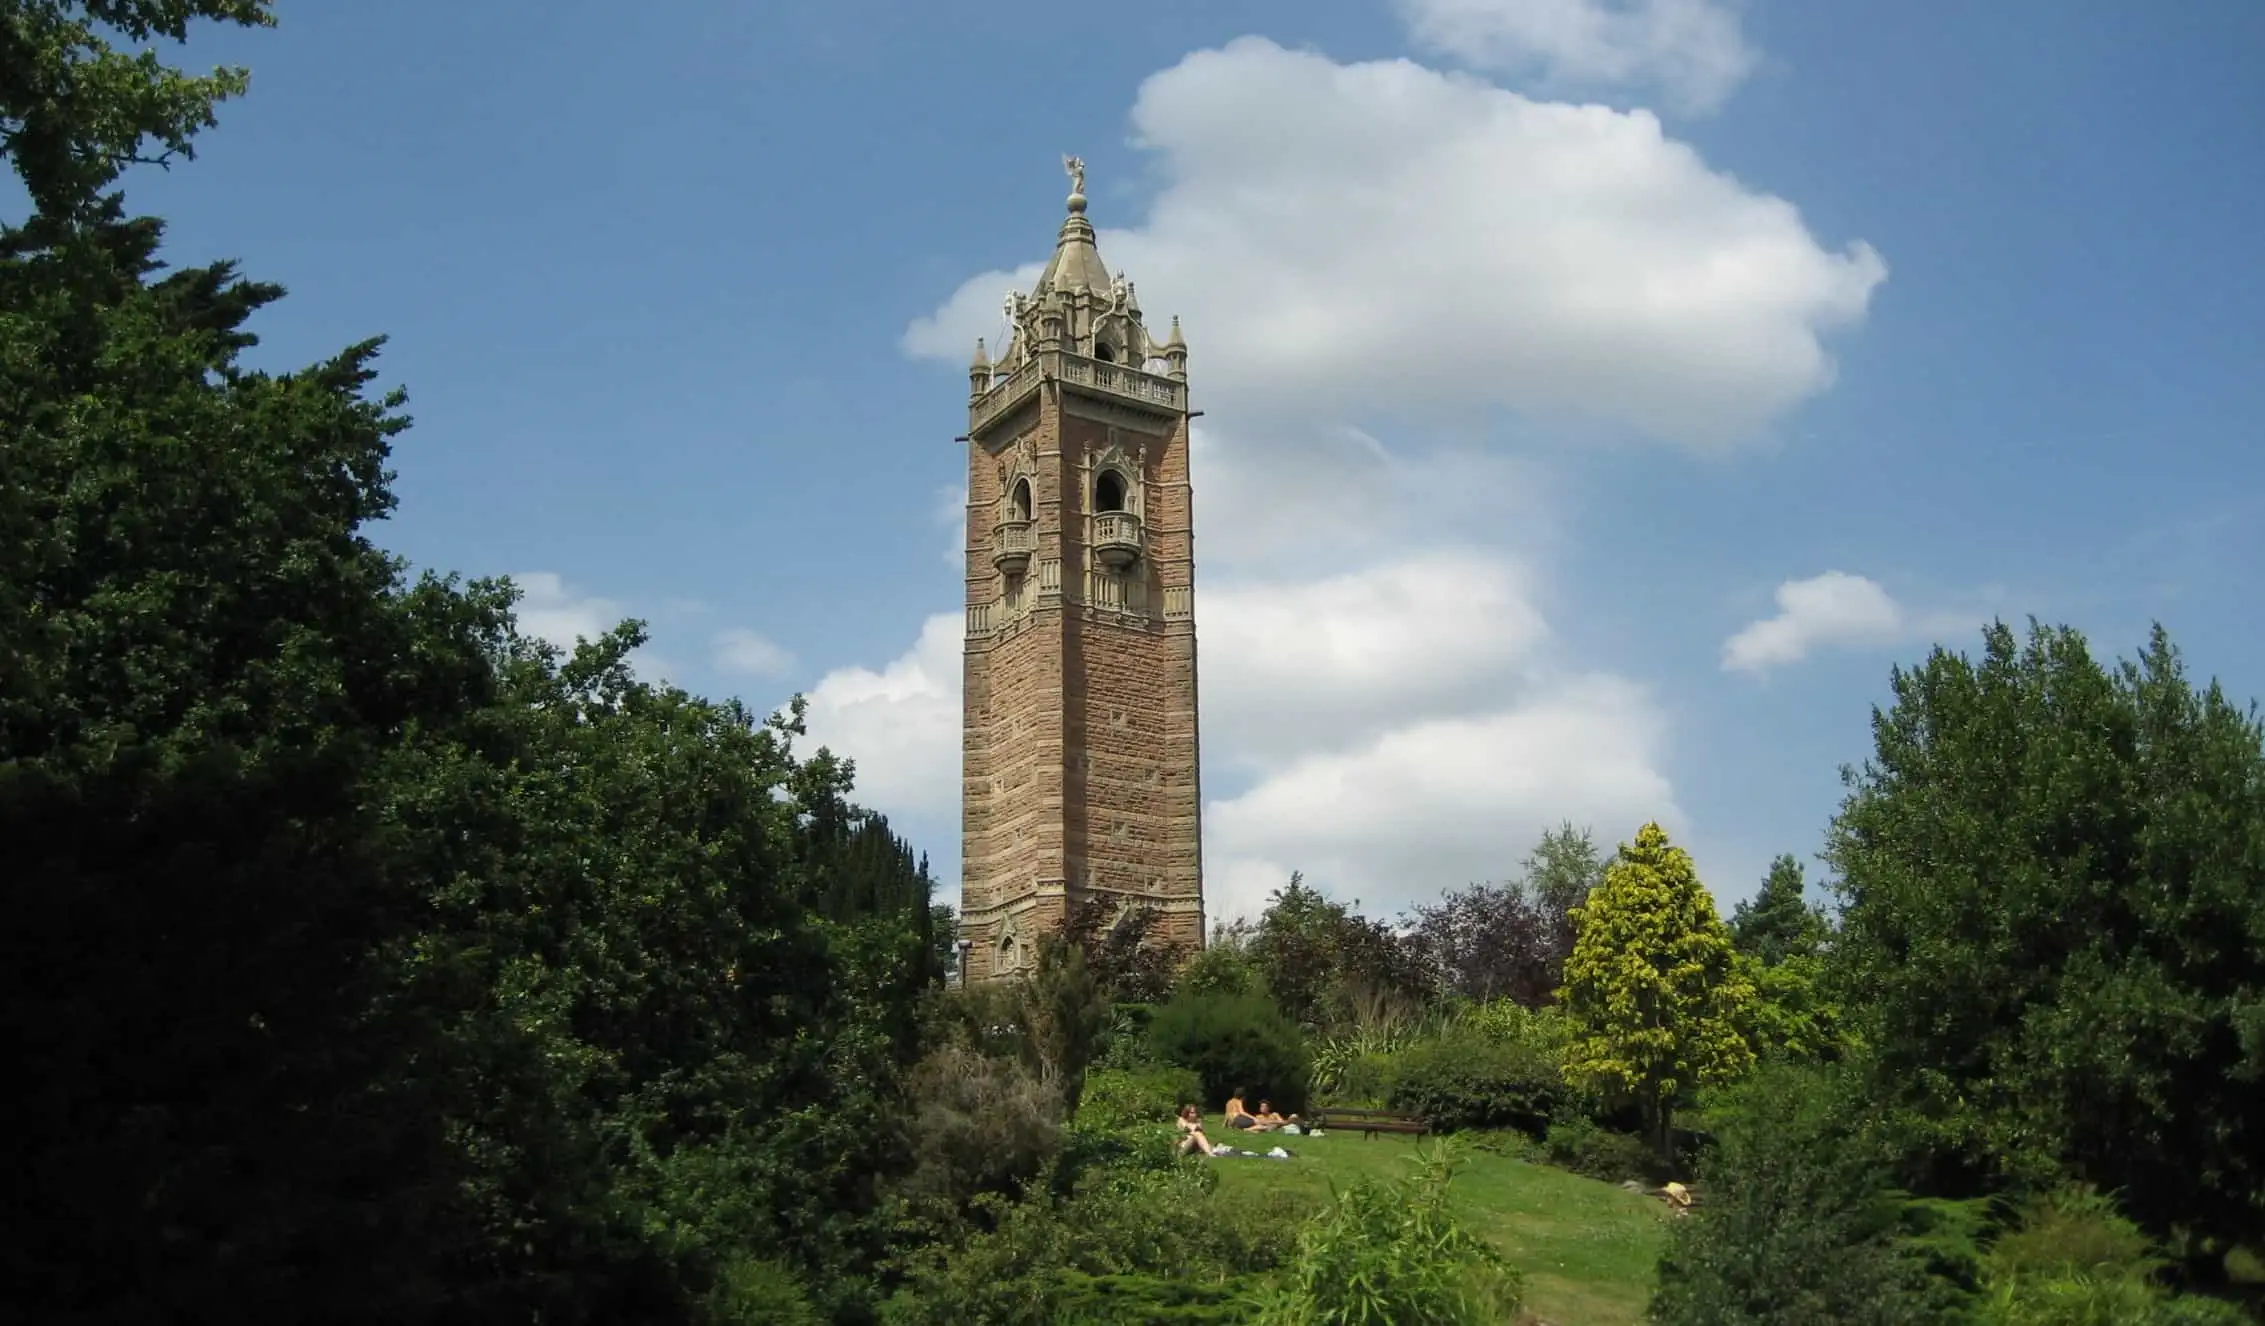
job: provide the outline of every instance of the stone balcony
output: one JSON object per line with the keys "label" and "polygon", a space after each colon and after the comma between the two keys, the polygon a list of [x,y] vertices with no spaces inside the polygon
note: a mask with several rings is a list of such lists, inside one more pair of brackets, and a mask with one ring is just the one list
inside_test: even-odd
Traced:
{"label": "stone balcony", "polygon": [[1186,412],[1187,384],[1176,379],[1153,374],[1132,366],[1105,362],[1058,350],[1046,350],[1035,355],[1010,375],[994,379],[989,389],[970,404],[970,435],[980,434],[985,427],[1035,395],[1044,381],[1055,381],[1072,385],[1094,394],[1173,414]]}
{"label": "stone balcony", "polygon": [[1002,522],[995,526],[992,558],[996,567],[1007,576],[1018,576],[1025,573],[1036,546],[1035,532],[1032,522],[1027,520],[1011,520]]}
{"label": "stone balcony", "polygon": [[1140,558],[1144,549],[1144,533],[1141,518],[1131,512],[1102,512],[1094,518],[1094,549],[1099,560],[1111,571],[1122,571]]}

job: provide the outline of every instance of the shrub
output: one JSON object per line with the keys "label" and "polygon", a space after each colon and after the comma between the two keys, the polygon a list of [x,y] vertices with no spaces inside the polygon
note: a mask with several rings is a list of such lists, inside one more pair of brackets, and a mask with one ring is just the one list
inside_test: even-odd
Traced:
{"label": "shrub", "polygon": [[1699,1170],[1706,1201],[1672,1228],[1648,1316],[1664,1326],[1753,1326],[1786,1321],[1827,1321],[1856,1326],[1896,1326],[1961,1320],[1964,1295],[1926,1272],[1926,1252],[1911,1239],[1916,1213],[1881,1180],[1891,1154],[1874,1136],[1851,1122],[1833,1079],[1811,1070],[1771,1066],[1718,1097],[1714,1114],[1715,1141]]}
{"label": "shrub", "polygon": [[1160,1058],[1197,1073],[1203,1085],[1205,1105],[1216,1109],[1237,1086],[1246,1087],[1254,1098],[1269,1099],[1285,1112],[1305,1109],[1311,1068],[1301,1032],[1269,1000],[1247,995],[1181,995],[1156,1012],[1151,1039]]}
{"label": "shrub", "polygon": [[912,1069],[907,1086],[914,1109],[915,1169],[901,1184],[906,1195],[965,1205],[983,1193],[1013,1193],[1039,1174],[1060,1148],[1061,1095],[1019,1062],[984,1055],[960,1046],[946,1046],[931,1053]]}
{"label": "shrub", "polygon": [[1155,1011],[1155,1005],[1120,1002],[1113,1005],[1100,1035],[1092,1065],[1096,1068],[1136,1069],[1153,1065],[1155,1061],[1150,1042],[1149,1030]]}
{"label": "shrub", "polygon": [[1201,996],[1260,996],[1264,994],[1263,979],[1247,947],[1239,943],[1219,943],[1215,942],[1193,956],[1180,973],[1176,986],[1178,994]]}
{"label": "shrub", "polygon": [[[1215,1195],[1216,1175],[1209,1166],[1181,1165],[1153,1170],[1114,1165],[1090,1172],[1068,1197],[1039,1189],[1023,1202],[982,1199],[989,1228],[961,1227],[960,1237],[920,1249],[904,1264],[905,1285],[882,1309],[885,1326],[1049,1326],[1053,1323],[1244,1320],[1239,1314],[1202,1315],[1255,1291],[1256,1277],[1289,1257],[1296,1220],[1290,1200],[1278,1195],[1259,1202],[1238,1201],[1231,1212]],[[1169,1275],[1171,1287],[1140,1282]]]}
{"label": "shrub", "polygon": [[2228,1326],[2248,1320],[2236,1306],[2209,1299],[2172,1297],[2154,1280],[2164,1263],[2154,1242],[2107,1197],[2084,1187],[2053,1192],[2028,1204],[2014,1228],[1999,1236],[1984,1259],[1986,1281],[1978,1318],[1982,1326]]}
{"label": "shrub", "polygon": [[1659,1153],[1635,1133],[1619,1133],[1586,1119],[1576,1118],[1553,1124],[1542,1138],[1542,1154],[1553,1165],[1612,1184],[1628,1179],[1657,1179],[1667,1177],[1660,1167]]}
{"label": "shrub", "polygon": [[1309,1223],[1299,1237],[1297,1255],[1282,1283],[1264,1301],[1255,1319],[1262,1326],[1488,1326],[1516,1318],[1521,1279],[1486,1242],[1461,1228],[1452,1213],[1448,1195],[1454,1168],[1453,1153],[1442,1146],[1423,1154],[1419,1174],[1390,1186],[1364,1180],[1339,1194],[1333,1206]]}
{"label": "shrub", "polygon": [[1337,1053],[1332,1046],[1332,1055],[1325,1068],[1319,1056],[1312,1077],[1313,1095],[1322,1103],[1353,1107],[1384,1107],[1389,1101],[1396,1068],[1392,1056],[1381,1053]]}
{"label": "shrub", "polygon": [[1555,1061],[1528,1047],[1459,1030],[1405,1049],[1393,1063],[1389,1102],[1393,1108],[1419,1114],[1437,1131],[1512,1128],[1539,1135],[1566,1099],[1565,1082]]}
{"label": "shrub", "polygon": [[1181,1067],[1153,1066],[1136,1069],[1097,1069],[1089,1073],[1075,1122],[1082,1128],[1123,1129],[1171,1123],[1181,1105],[1202,1100],[1203,1084],[1197,1073]]}
{"label": "shrub", "polygon": [[704,1304],[704,1321],[710,1326],[822,1326],[824,1319],[792,1273],[775,1261],[747,1258],[734,1261],[722,1269]]}

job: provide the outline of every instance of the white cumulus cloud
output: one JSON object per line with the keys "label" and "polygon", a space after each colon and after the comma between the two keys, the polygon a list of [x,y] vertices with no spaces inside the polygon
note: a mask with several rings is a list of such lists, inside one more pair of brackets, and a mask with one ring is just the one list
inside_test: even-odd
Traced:
{"label": "white cumulus cloud", "polygon": [[[1831,382],[1827,335],[1860,319],[1887,269],[1868,244],[1824,248],[1792,204],[1713,170],[1647,111],[1545,102],[1400,59],[1347,64],[1251,37],[1191,55],[1144,82],[1132,114],[1135,137],[1162,183],[1141,226],[1102,232],[1104,259],[1132,275],[1152,316],[1182,314],[1201,395],[1216,418],[1338,420],[1371,410],[1448,412],[1492,407],[1641,433],[1698,448],[1731,446]],[[996,334],[1002,293],[1031,283],[1036,267],[978,275],[905,333],[912,354],[962,362],[977,335]]]}
{"label": "white cumulus cloud", "polygon": [[1721,650],[1724,670],[1760,674],[1776,667],[1801,661],[1820,648],[1887,645],[1956,629],[1967,623],[1964,616],[1953,611],[1914,611],[1898,601],[1881,585],[1867,577],[1833,570],[1806,579],[1785,581],[1775,592],[1778,613],[1752,622],[1726,639]]}
{"label": "white cumulus cloud", "polygon": [[1523,569],[1494,550],[1456,549],[1425,552],[1332,576],[1304,580],[1228,581],[1200,599],[1199,657],[1206,737],[1234,765],[1260,768],[1313,749],[1319,740],[1338,746],[1357,744],[1402,724],[1450,716],[1501,701],[1549,631],[1530,600]]}
{"label": "white cumulus cloud", "polygon": [[1572,88],[1625,88],[1662,93],[1677,108],[1698,112],[1715,110],[1756,67],[1759,58],[1743,37],[1736,7],[1721,0],[1399,0],[1398,7],[1417,44],[1474,67],[1509,75],[1532,75],[1546,86]]}
{"label": "white cumulus cloud", "polygon": [[[1103,258],[1135,280],[1152,319],[1182,315],[1203,422],[1194,434],[1207,899],[1214,917],[1249,914],[1293,871],[1381,916],[1474,879],[1503,877],[1544,828],[1568,818],[1617,843],[1648,818],[1685,831],[1665,766],[1666,719],[1647,687],[1568,658],[1551,630],[1546,567],[1556,533],[1547,465],[1501,446],[1503,436],[1577,441],[1634,434],[1698,451],[1736,447],[1832,381],[1831,336],[1861,320],[1887,269],[1867,244],[1826,247],[1790,203],[1716,171],[1646,111],[1546,102],[1401,59],[1344,64],[1252,37],[1191,55],[1144,82],[1131,115],[1157,189],[1144,218],[1101,234]],[[1691,17],[1720,7],[1674,2],[1545,10],[1408,2],[1425,41],[1487,68],[1535,57],[1552,77],[1728,90],[1741,41]],[[858,761],[863,801],[944,821],[959,800],[960,613],[933,616],[894,663],[831,672],[812,690],[812,734]],[[962,364],[977,335],[998,339],[1002,294],[1035,282],[1038,264],[973,276],[905,331],[907,353]],[[1664,53],[1645,44],[1675,27],[1728,35],[1729,48]],[[1043,259],[1051,219],[1035,219],[1030,258]],[[1590,11],[1640,16],[1598,25]]]}
{"label": "white cumulus cloud", "polygon": [[713,643],[714,665],[723,672],[758,678],[782,677],[793,665],[793,654],[760,633],[742,627],[719,632]]}
{"label": "white cumulus cloud", "polygon": [[956,819],[960,787],[962,663],[964,614],[955,612],[928,617],[911,649],[878,671],[855,666],[829,671],[807,695],[806,722],[810,745],[827,747],[855,762],[855,800],[890,815]]}
{"label": "white cumulus cloud", "polygon": [[1596,826],[1601,842],[1617,842],[1648,818],[1677,829],[1683,819],[1659,765],[1663,723],[1643,689],[1601,673],[1545,686],[1511,706],[1407,724],[1345,748],[1323,749],[1285,763],[1249,791],[1207,807],[1207,900],[1215,917],[1255,916],[1269,893],[1298,868],[1340,898],[1360,897],[1372,915],[1394,915],[1410,903],[1477,879],[1502,879],[1542,830],[1564,819]]}

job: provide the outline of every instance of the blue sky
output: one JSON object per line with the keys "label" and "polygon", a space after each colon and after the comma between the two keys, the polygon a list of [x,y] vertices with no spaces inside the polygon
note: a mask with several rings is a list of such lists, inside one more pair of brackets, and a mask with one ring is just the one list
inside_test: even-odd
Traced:
{"label": "blue sky", "polygon": [[1060,223],[1065,151],[1084,155],[1104,259],[1128,270],[1152,319],[1184,314],[1200,424],[1196,483],[1213,910],[1245,909],[1289,868],[1379,911],[1508,870],[1544,825],[1569,816],[1617,842],[1654,814],[1690,845],[1726,908],[1779,852],[1814,853],[1892,666],[1941,639],[1967,649],[1990,614],[2069,622],[2123,655],[2161,618],[2198,671],[2265,695],[2265,637],[2251,587],[2265,556],[2264,8],[2243,0],[2151,6],[2068,0],[1968,4],[1523,0],[944,6],[874,1],[282,5],[274,32],[200,36],[188,59],[248,63],[255,79],[190,166],[131,178],[133,203],[171,218],[176,261],[232,257],[293,293],[261,320],[264,361],[294,365],[376,332],[418,422],[397,451],[402,511],[380,538],[421,566],[524,576],[531,624],[564,637],[633,614],[651,622],[650,668],[700,693],[816,697],[817,732],[860,760],[870,797],[956,881],[957,536],[966,350]]}

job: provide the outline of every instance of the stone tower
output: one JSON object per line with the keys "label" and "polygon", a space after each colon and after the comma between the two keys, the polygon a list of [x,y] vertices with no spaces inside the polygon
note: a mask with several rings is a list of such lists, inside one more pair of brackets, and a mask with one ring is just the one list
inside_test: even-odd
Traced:
{"label": "stone tower", "polygon": [[1009,340],[995,360],[978,340],[970,372],[963,752],[963,892],[961,941],[969,980],[1012,976],[1035,963],[1037,937],[1061,922],[1071,902],[1090,899],[1117,910],[1145,904],[1162,915],[1157,932],[1192,949],[1204,940],[1186,347],[1176,320],[1161,343],[1148,330],[1132,283],[1104,267],[1086,211],[1082,161],[1065,160],[1073,184],[1053,258],[1029,295],[1008,295]]}

